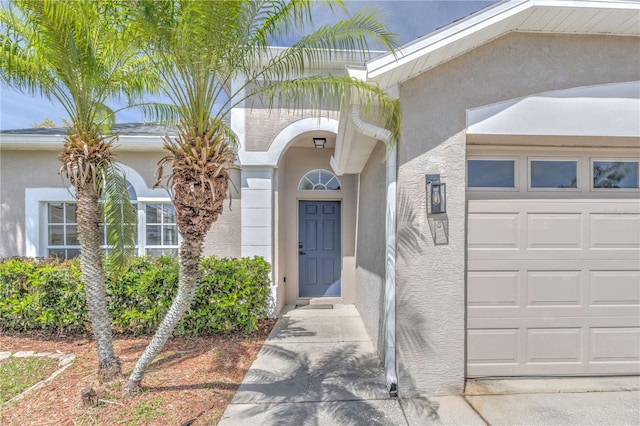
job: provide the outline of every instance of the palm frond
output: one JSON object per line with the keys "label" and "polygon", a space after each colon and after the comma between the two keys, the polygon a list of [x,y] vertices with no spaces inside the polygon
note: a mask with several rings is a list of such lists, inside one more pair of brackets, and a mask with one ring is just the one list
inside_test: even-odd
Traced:
{"label": "palm frond", "polygon": [[269,108],[273,108],[275,103],[296,110],[307,110],[312,111],[335,110],[346,107],[350,102],[355,102],[367,112],[377,112],[380,121],[380,125],[390,130],[394,143],[399,140],[402,116],[399,100],[390,97],[377,87],[368,83],[346,76],[318,75],[313,76],[267,83],[258,86],[249,96],[260,96],[265,100]]}
{"label": "palm frond", "polygon": [[109,265],[118,276],[127,270],[135,253],[135,239],[137,231],[137,209],[131,202],[124,173],[117,166],[113,165],[106,172],[106,180],[101,194],[103,221],[106,225],[106,238],[110,259]]}

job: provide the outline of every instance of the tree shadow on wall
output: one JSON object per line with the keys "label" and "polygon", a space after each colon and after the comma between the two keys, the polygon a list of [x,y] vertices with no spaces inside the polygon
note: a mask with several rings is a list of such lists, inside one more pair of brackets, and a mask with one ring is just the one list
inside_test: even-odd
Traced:
{"label": "tree shadow on wall", "polygon": [[[438,413],[439,403],[417,393],[417,386],[413,378],[412,369],[422,367],[414,364],[407,366],[402,360],[407,359],[424,359],[425,355],[435,356],[434,345],[429,340],[425,332],[430,327],[426,317],[419,308],[420,304],[416,304],[416,294],[412,287],[411,277],[404,274],[396,274],[396,308],[400,318],[405,319],[396,322],[396,350],[401,349],[404,355],[397,358],[397,364],[401,402],[405,413],[413,419],[436,422],[440,419]],[[426,214],[425,208],[418,203],[415,197],[409,197],[406,191],[400,190],[398,195],[397,244],[396,266],[418,262],[424,253],[424,248],[431,236],[427,229],[422,229],[420,217]]]}

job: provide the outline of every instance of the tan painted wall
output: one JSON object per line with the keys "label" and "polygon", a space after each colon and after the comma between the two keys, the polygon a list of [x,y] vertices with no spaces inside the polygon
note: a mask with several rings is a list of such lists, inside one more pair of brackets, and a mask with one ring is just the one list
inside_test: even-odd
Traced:
{"label": "tan painted wall", "polygon": [[65,187],[57,173],[60,167],[56,151],[16,151],[0,150],[0,257],[21,256],[25,255],[25,187]]}
{"label": "tan painted wall", "polygon": [[[270,145],[279,133],[290,124],[303,118],[318,117],[318,113],[312,111],[292,112],[285,110],[277,110],[270,112],[264,109],[255,108],[245,110],[246,142],[246,151],[267,151]],[[322,112],[322,117],[338,119],[339,113],[332,111]]]}
{"label": "tan painted wall", "polygon": [[278,232],[275,236],[278,240],[278,260],[278,283],[280,291],[284,291],[285,303],[290,304],[306,302],[297,298],[298,288],[298,200],[311,200],[315,199],[336,200],[342,200],[342,298],[344,303],[354,303],[355,262],[355,239],[356,177],[352,175],[339,176],[342,186],[342,191],[298,191],[298,185],[301,178],[309,171],[320,168],[330,170],[329,159],[333,153],[332,149],[322,149],[291,147],[284,153],[277,170],[277,175],[279,192],[277,196],[278,203],[277,207],[279,220]]}
{"label": "tan painted wall", "polygon": [[383,328],[382,317],[384,298],[385,266],[385,208],[386,200],[385,175],[385,147],[382,143],[378,143],[363,171],[360,175],[358,199],[359,203],[357,225],[355,303],[371,338],[382,359],[384,354],[383,343]]}
{"label": "tan painted wall", "polygon": [[214,255],[220,257],[241,257],[241,203],[240,188],[241,182],[239,169],[234,169],[230,171],[230,194],[231,200],[225,201],[223,212],[218,218],[207,235],[203,245],[203,254],[206,256]]}
{"label": "tan painted wall", "polygon": [[[400,394],[404,397],[420,394],[460,394],[464,387],[465,365],[465,203],[466,109],[533,94],[573,87],[640,79],[640,44],[637,37],[550,35],[513,33],[485,45],[407,82],[399,88],[404,113],[403,134],[399,149],[399,164],[398,251],[397,256],[398,336],[397,344]],[[447,245],[434,246],[425,212],[425,173],[440,173],[447,185],[448,223],[449,240]]]}
{"label": "tan painted wall", "polygon": [[[0,257],[21,256],[25,255],[25,188],[65,188],[58,172],[60,165],[57,159],[58,151],[17,151],[2,149],[0,153]],[[234,191],[234,199],[231,212],[225,204],[225,212],[220,218],[205,241],[204,255],[215,254],[221,256],[240,256],[240,204],[238,191]],[[155,183],[154,173],[157,162],[164,155],[160,152],[146,152],[142,153],[122,152],[116,155],[116,161],[132,168],[140,174],[149,188]],[[239,171],[232,172],[237,187],[239,185]]]}

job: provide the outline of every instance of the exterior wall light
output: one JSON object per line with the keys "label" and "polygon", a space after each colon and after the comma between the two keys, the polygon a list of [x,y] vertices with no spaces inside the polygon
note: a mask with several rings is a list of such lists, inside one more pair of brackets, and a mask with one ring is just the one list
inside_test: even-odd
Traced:
{"label": "exterior wall light", "polygon": [[318,149],[322,149],[325,148],[326,142],[326,138],[324,138],[314,137],[313,140],[314,147]]}
{"label": "exterior wall light", "polygon": [[440,181],[440,174],[427,174],[426,177],[427,207],[427,214],[439,214],[446,213],[446,184]]}

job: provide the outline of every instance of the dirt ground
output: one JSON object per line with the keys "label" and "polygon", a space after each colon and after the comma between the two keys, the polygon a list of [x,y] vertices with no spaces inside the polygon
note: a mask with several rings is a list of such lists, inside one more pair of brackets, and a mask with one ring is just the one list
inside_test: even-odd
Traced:
{"label": "dirt ground", "polygon": [[[0,351],[21,351],[52,352],[59,351],[77,355],[73,365],[44,387],[29,394],[23,399],[7,405],[0,412],[0,425],[207,425],[216,424],[264,342],[275,321],[267,319],[261,322],[259,330],[249,336],[235,335],[200,338],[173,338],[167,344],[164,350],[151,366],[142,383],[143,391],[132,398],[122,394],[122,389],[126,381],[126,376],[132,369],[137,358],[143,351],[150,337],[134,338],[115,338],[116,352],[123,362],[125,378],[99,387],[96,380],[97,361],[94,342],[88,338],[47,338],[42,336],[0,335]],[[98,392],[101,402],[97,407],[82,408],[80,393],[86,386],[93,386]]]}

